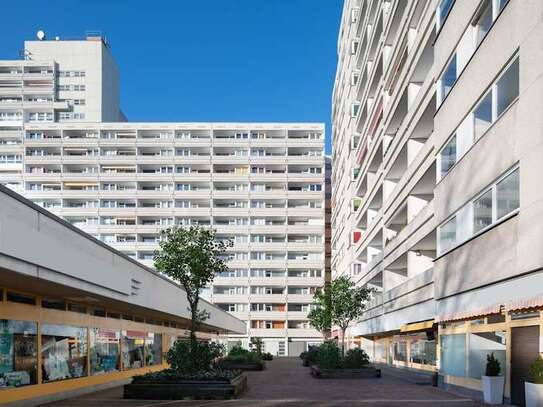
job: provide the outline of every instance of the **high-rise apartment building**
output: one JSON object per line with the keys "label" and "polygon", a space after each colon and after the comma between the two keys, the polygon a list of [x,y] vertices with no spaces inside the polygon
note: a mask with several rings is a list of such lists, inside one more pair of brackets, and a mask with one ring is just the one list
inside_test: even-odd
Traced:
{"label": "high-rise apartment building", "polygon": [[324,125],[296,123],[125,123],[118,107],[118,77],[114,61],[104,40],[93,36],[81,41],[63,40],[32,41],[25,44],[27,61],[0,61],[0,181],[104,242],[151,267],[161,228],[175,225],[204,225],[216,228],[218,239],[233,239],[234,245],[226,255],[231,271],[217,277],[205,295],[221,308],[247,322],[247,334],[226,339],[230,346],[240,341],[248,348],[251,338],[262,338],[265,351],[278,355],[298,355],[308,344],[321,341],[321,335],[309,326],[307,316],[315,290],[324,284],[325,194]]}
{"label": "high-rise apartment building", "polygon": [[539,1],[503,0],[456,1],[452,0],[415,1],[345,0],[338,44],[338,65],[333,100],[333,153],[332,276],[348,275],[358,284],[376,289],[364,315],[349,331],[349,342],[366,348],[374,360],[396,366],[439,372],[440,384],[480,396],[487,354],[493,353],[500,360],[505,379],[505,397],[516,404],[522,404],[530,364],[540,353],[543,295],[543,236],[543,191],[538,182],[541,173],[543,148],[541,141],[542,80],[543,4]]}

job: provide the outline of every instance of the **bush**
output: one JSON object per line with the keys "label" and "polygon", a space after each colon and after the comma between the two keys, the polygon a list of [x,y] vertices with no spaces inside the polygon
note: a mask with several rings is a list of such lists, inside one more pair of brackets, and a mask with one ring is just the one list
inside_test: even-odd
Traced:
{"label": "bush", "polygon": [[233,370],[211,369],[184,373],[178,372],[172,369],[167,369],[162,371],[146,373],[147,374],[139,375],[133,377],[132,383],[137,384],[172,383],[176,383],[187,380],[210,381],[229,381],[235,378],[241,374],[241,370]]}
{"label": "bush", "polygon": [[369,357],[365,351],[359,348],[355,348],[348,350],[344,359],[344,368],[349,369],[356,369],[361,368],[367,366],[370,362]]}
{"label": "bush", "polygon": [[229,356],[232,356],[245,355],[251,352],[240,345],[235,345],[228,353]]}
{"label": "bush", "polygon": [[242,363],[258,363],[262,360],[261,356],[256,353],[252,352],[248,352],[245,354],[236,354],[234,355],[230,354],[221,360],[227,362]]}
{"label": "bush", "polygon": [[489,354],[487,354],[487,361],[485,375],[488,376],[499,376],[501,369],[499,361],[495,358],[493,353]]}
{"label": "bush", "polygon": [[177,340],[167,354],[167,360],[170,365],[172,370],[180,374],[185,373],[207,371],[211,369],[213,361],[221,357],[224,353],[224,347],[218,343],[210,342],[197,342],[195,349],[191,352],[190,340]]}
{"label": "bush", "polygon": [[532,382],[536,384],[543,384],[543,359],[540,355],[532,364],[530,368],[530,375],[532,379]]}
{"label": "bush", "polygon": [[306,354],[305,357],[310,363],[315,364],[317,361],[317,357],[319,346],[311,346],[305,354]]}
{"label": "bush", "polygon": [[262,360],[267,361],[272,361],[273,359],[273,355],[271,353],[267,352],[266,352],[261,355],[262,356]]}
{"label": "bush", "polygon": [[341,350],[335,342],[329,341],[325,341],[322,345],[318,347],[316,358],[317,364],[319,368],[324,369],[337,369],[342,368],[343,364]]}

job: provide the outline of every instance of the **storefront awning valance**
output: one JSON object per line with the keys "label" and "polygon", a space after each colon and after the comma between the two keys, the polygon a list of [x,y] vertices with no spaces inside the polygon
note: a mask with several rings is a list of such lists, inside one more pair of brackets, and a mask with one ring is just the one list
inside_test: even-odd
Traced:
{"label": "storefront awning valance", "polygon": [[429,320],[431,321],[426,321],[414,323],[406,324],[401,326],[400,331],[401,332],[405,333],[406,332],[412,332],[426,330],[432,329],[434,324],[434,320]]}

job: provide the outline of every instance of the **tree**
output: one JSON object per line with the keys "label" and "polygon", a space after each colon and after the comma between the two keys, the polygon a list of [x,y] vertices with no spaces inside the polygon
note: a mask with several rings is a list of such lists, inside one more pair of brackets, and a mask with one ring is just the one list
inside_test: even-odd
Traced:
{"label": "tree", "polygon": [[345,337],[346,331],[352,321],[354,321],[361,317],[365,309],[366,304],[374,290],[366,287],[357,287],[348,277],[342,276],[333,281],[322,289],[317,291],[314,297],[316,307],[308,315],[311,325],[320,331],[331,329],[332,326],[338,326],[342,332],[342,352],[344,355],[345,349]]}
{"label": "tree", "polygon": [[191,316],[190,333],[190,345],[191,353],[196,353],[197,347],[196,332],[200,326],[209,316],[207,312],[198,308],[201,290],[211,283],[215,275],[228,270],[228,266],[221,257],[228,247],[232,246],[232,242],[217,241],[214,236],[216,231],[198,226],[192,226],[188,228],[171,227],[161,231],[161,240],[159,244],[159,250],[155,251],[154,258],[155,269],[181,284],[185,290]]}

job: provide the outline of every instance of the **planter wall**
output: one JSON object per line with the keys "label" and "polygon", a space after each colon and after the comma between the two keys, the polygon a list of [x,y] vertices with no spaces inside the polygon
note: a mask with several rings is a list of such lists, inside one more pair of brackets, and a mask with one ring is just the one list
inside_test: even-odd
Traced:
{"label": "planter wall", "polygon": [[124,399],[165,400],[177,400],[185,398],[212,399],[225,399],[236,398],[245,392],[247,388],[247,376],[243,374],[230,381],[179,381],[168,383],[154,383],[128,384],[124,385]]}
{"label": "planter wall", "polygon": [[539,407],[543,406],[543,384],[538,384],[527,382],[525,382],[525,397],[526,407]]}
{"label": "planter wall", "polygon": [[505,376],[482,376],[482,384],[483,390],[484,402],[488,404],[502,404],[503,402]]}
{"label": "planter wall", "polygon": [[219,364],[220,367],[224,369],[231,370],[255,371],[261,371],[266,367],[264,362],[250,362],[245,363],[237,362],[221,361]]}
{"label": "planter wall", "polygon": [[381,370],[374,367],[368,367],[357,369],[321,369],[314,365],[311,368],[311,373],[314,377],[321,378],[342,378],[349,379],[372,378],[381,378]]}

